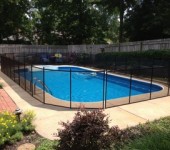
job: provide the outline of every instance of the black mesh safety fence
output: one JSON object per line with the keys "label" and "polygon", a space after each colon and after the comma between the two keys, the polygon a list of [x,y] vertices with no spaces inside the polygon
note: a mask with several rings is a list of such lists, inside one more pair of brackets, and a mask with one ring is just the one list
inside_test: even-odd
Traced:
{"label": "black mesh safety fence", "polygon": [[70,80],[71,76],[69,69],[67,70],[59,70],[58,67],[54,66],[46,68],[44,66],[43,71],[44,76],[43,74],[44,91],[46,91],[45,94],[45,103],[48,104],[65,107],[70,108],[71,108],[71,78]]}
{"label": "black mesh safety fence", "polygon": [[44,103],[45,103],[45,96],[44,85],[43,81],[44,79],[43,68],[38,66],[32,66],[32,70],[31,74],[30,79],[32,82],[33,87],[32,88],[32,93],[33,97],[34,97],[40,101]]}
{"label": "black mesh safety fence", "polygon": [[106,70],[106,78],[105,95],[105,108],[108,108],[125,104],[128,104],[129,102],[129,96],[131,85],[131,76],[126,76],[120,73],[120,70],[115,72],[114,70]]}
{"label": "black mesh safety fence", "polygon": [[[47,53],[12,54],[5,54],[1,55],[1,71],[14,81],[35,98],[43,103],[70,108],[106,108],[153,99],[168,96],[170,95],[170,59],[164,59],[142,58],[128,58],[124,56],[115,57],[111,60],[105,60],[105,62],[99,63],[97,64],[93,55],[70,53],[57,54]],[[75,68],[79,66],[79,70]]]}
{"label": "black mesh safety fence", "polygon": [[82,107],[87,108],[103,108],[104,106],[104,102],[105,96],[104,98],[105,84],[105,72],[101,70],[102,71],[86,70],[82,70],[78,71],[73,69],[71,72],[71,92],[72,108]]}
{"label": "black mesh safety fence", "polygon": [[170,69],[168,67],[156,66],[158,67],[153,67],[153,75],[152,82],[161,86],[162,88],[161,93],[157,92],[155,92],[155,86],[152,86],[152,90],[153,92],[151,94],[151,99],[162,97],[169,95],[169,71]]}
{"label": "black mesh safety fence", "polygon": [[146,68],[135,69],[131,71],[132,76],[131,85],[131,89],[130,87],[131,91],[129,97],[130,97],[129,99],[130,103],[142,101],[149,100],[150,98],[150,94],[152,93],[151,89],[152,89],[153,82],[152,81],[152,76],[153,76],[152,72],[152,68],[148,67]]}

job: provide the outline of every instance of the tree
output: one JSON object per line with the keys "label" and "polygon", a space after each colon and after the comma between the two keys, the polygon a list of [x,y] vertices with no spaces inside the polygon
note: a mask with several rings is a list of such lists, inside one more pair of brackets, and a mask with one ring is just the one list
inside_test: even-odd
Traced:
{"label": "tree", "polygon": [[156,39],[165,38],[169,38],[170,36],[170,19],[169,21],[170,15],[170,1],[166,0],[144,0],[139,3],[138,3],[128,11],[126,16],[125,23],[126,37],[130,39],[129,40],[133,41],[146,40]]}
{"label": "tree", "polygon": [[[45,44],[92,44],[90,43],[96,44],[105,43],[109,41],[117,41],[118,27],[118,23],[117,14],[112,14],[106,11],[105,5],[97,5],[91,2],[94,0],[53,0],[0,0],[0,43],[3,43],[5,39],[9,40],[9,36],[15,39],[15,43],[20,42],[20,38],[26,39],[32,42],[30,43]],[[7,41],[8,44],[11,41]]]}
{"label": "tree", "polygon": [[27,29],[29,29],[28,24],[29,26],[29,22],[28,11],[30,9],[30,5],[29,0],[1,0],[0,3],[0,43],[2,43],[4,38],[7,38],[8,41],[8,37],[12,35],[15,39],[16,41],[19,40],[19,36],[26,36],[28,32]]}
{"label": "tree", "polygon": [[102,8],[98,8],[94,5],[90,5],[89,1],[79,0],[69,0],[71,1],[63,0],[57,0],[59,1],[51,0],[50,1],[44,0],[39,0],[41,1],[37,1],[36,6],[38,10],[41,17],[40,16],[39,24],[35,25],[37,26],[37,30],[39,30],[39,36],[42,42],[42,43],[55,44],[73,44],[94,43],[105,43],[106,32],[108,31],[107,16],[104,12],[105,11],[101,12]]}
{"label": "tree", "polygon": [[123,42],[123,31],[124,17],[125,11],[131,7],[135,2],[135,0],[103,0],[99,1],[97,0],[97,2],[95,3],[102,4],[105,8],[110,14],[114,14],[119,13],[119,22],[120,20],[119,29],[119,43]]}

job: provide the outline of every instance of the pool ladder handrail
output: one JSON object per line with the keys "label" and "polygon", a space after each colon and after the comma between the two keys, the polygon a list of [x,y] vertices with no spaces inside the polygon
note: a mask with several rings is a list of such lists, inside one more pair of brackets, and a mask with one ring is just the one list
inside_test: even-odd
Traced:
{"label": "pool ladder handrail", "polygon": [[35,94],[36,84],[36,83],[40,83],[43,87],[45,87],[46,90],[52,95],[52,94],[51,90],[46,86],[48,85],[45,85],[43,81],[40,80],[35,78],[36,82],[35,80],[34,87],[34,92]]}

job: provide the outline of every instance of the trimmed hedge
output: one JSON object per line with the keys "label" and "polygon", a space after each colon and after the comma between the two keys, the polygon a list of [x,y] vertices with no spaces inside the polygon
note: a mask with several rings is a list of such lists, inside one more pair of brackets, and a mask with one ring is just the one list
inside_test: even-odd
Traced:
{"label": "trimmed hedge", "polygon": [[100,53],[95,55],[95,60],[98,61],[112,61],[116,57],[131,58],[129,57],[134,58],[141,58],[139,57],[146,58],[153,58],[166,59],[170,59],[170,50],[147,50],[149,51],[139,52],[110,52]]}

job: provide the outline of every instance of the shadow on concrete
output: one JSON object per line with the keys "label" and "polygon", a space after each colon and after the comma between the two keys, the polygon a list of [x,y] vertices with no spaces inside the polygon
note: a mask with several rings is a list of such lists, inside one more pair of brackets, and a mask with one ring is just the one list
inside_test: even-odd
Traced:
{"label": "shadow on concrete", "polygon": [[[60,106],[56,106],[48,104],[45,104],[41,102],[37,99],[33,97],[27,92],[11,79],[3,73],[0,70],[0,75],[1,79],[3,79],[5,83],[7,83],[12,89],[20,98],[24,100],[31,105],[35,107],[45,108],[47,109],[59,111],[71,111],[80,110],[78,109],[73,109],[67,108]],[[8,90],[5,90],[5,86],[4,89],[8,94],[10,97],[10,94]],[[14,99],[13,97],[10,98]]]}

